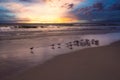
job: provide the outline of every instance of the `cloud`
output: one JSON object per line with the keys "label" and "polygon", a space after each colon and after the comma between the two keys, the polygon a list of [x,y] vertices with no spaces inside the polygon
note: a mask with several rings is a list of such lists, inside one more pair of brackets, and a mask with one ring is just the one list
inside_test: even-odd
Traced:
{"label": "cloud", "polygon": [[[88,6],[80,7],[75,10],[72,12],[78,19],[78,20],[82,20],[95,21],[106,21],[110,20],[113,21],[111,20],[115,21],[119,20],[120,22],[120,14],[119,16],[120,12],[120,3],[115,0],[115,1],[110,0],[112,1],[110,1],[111,3],[109,3],[109,2],[108,0],[103,2],[101,1],[103,0],[98,1],[100,2],[97,1]],[[108,3],[110,4],[108,4],[106,3]]]}
{"label": "cloud", "polygon": [[32,0],[20,0],[18,1],[28,2],[32,2]]}
{"label": "cloud", "polygon": [[0,4],[2,2],[8,2],[8,0],[0,0]]}
{"label": "cloud", "polygon": [[[108,3],[107,0],[105,4],[105,2],[96,2],[91,5],[77,8],[75,11],[72,12],[78,14],[91,15],[91,13],[96,12],[104,11],[102,12],[107,11],[109,12],[109,10],[115,11],[116,10],[120,10],[120,3],[116,3],[114,2],[110,4],[106,4]],[[103,0],[101,0],[101,1],[102,1]],[[108,7],[108,5],[109,5],[109,6]]]}
{"label": "cloud", "polygon": [[[11,8],[9,4],[8,6],[10,8],[8,8],[5,6],[6,7],[0,6],[0,23],[10,23],[23,22],[28,22],[29,20],[25,18],[20,18],[15,14],[20,12],[16,12],[16,10],[12,9],[14,10],[8,9]],[[19,9],[21,8],[17,6],[18,8],[16,9],[20,8]],[[16,7],[16,6],[12,6],[15,7]]]}
{"label": "cloud", "polygon": [[73,3],[66,3],[62,5],[61,8],[72,9],[73,9],[74,5]]}
{"label": "cloud", "polygon": [[[104,16],[109,14],[111,10],[112,11],[119,11],[120,9],[120,4],[118,4],[120,1],[118,0],[0,0],[0,6],[5,8],[2,9],[1,7],[0,12],[1,12],[0,14],[4,21],[6,18],[6,22],[7,20],[10,21],[25,22],[29,21],[28,22],[60,22],[64,21],[68,22],[71,21],[75,21],[83,19],[89,20],[94,18],[104,18]],[[103,16],[99,17],[100,13]],[[114,13],[115,15],[115,16],[119,14]],[[4,16],[6,17],[2,17],[2,15]],[[107,13],[104,13],[105,12]]]}
{"label": "cloud", "polygon": [[93,3],[93,8],[95,8],[97,10],[103,10],[104,8],[103,3],[99,2],[98,2],[94,4]]}
{"label": "cloud", "polygon": [[[11,11],[14,15],[15,13],[15,17],[20,20],[27,19],[28,21],[39,22],[52,22],[56,21],[61,22],[63,18],[64,22],[66,20],[70,20],[70,22],[72,18],[74,21],[75,17],[72,16],[74,15],[68,12],[73,9],[76,6],[82,1],[84,0],[70,0],[72,1],[66,0],[17,0],[19,1],[15,0],[11,0],[11,2],[7,3],[0,3],[0,5]],[[31,4],[26,4],[26,2],[29,3]]]}
{"label": "cloud", "polygon": [[45,1],[41,0],[19,0],[19,2],[31,3],[41,3]]}
{"label": "cloud", "polygon": [[11,22],[16,20],[13,18],[15,18],[12,14],[12,12],[2,7],[0,7],[0,23],[7,22]]}
{"label": "cloud", "polygon": [[110,6],[110,10],[120,10],[120,3],[116,3]]}

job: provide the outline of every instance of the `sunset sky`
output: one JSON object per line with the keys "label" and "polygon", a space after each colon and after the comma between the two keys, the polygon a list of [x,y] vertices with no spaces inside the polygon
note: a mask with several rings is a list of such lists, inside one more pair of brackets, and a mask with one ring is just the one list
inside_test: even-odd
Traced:
{"label": "sunset sky", "polygon": [[119,22],[120,20],[120,0],[0,0],[0,23],[64,23],[81,22],[91,22],[108,21],[115,21]]}

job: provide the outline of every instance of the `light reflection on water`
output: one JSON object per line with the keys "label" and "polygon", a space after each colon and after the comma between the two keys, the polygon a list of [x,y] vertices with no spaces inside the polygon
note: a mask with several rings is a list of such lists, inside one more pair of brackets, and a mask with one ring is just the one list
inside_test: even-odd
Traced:
{"label": "light reflection on water", "polygon": [[[26,68],[37,65],[57,55],[63,54],[71,52],[82,49],[92,47],[97,47],[101,46],[108,45],[113,42],[120,40],[120,33],[107,33],[109,34],[104,34],[88,35],[83,35],[61,36],[54,36],[46,37],[31,39],[12,40],[6,40],[0,41],[0,68],[1,66],[0,72],[2,73],[6,73],[7,76],[8,74],[9,69],[13,70],[13,73],[17,71],[20,71]],[[71,42],[75,40],[80,40],[82,39],[86,39],[93,40],[91,39],[99,40],[99,45],[83,46],[85,47],[78,46],[80,47],[74,46],[73,49],[69,49],[65,44],[69,42]],[[58,48],[52,49],[50,45],[53,44],[59,44],[57,43],[61,43],[61,48]],[[34,47],[33,52],[32,54],[30,48],[33,47]],[[1,73],[0,76],[1,78]],[[9,74],[11,74],[10,72]]]}

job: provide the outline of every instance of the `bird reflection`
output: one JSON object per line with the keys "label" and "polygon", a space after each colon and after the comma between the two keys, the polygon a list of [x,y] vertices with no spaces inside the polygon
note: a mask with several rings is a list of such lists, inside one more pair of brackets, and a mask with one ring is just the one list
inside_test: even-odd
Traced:
{"label": "bird reflection", "polygon": [[33,50],[35,48],[33,47],[32,47],[30,48],[31,52],[29,53],[34,54]]}

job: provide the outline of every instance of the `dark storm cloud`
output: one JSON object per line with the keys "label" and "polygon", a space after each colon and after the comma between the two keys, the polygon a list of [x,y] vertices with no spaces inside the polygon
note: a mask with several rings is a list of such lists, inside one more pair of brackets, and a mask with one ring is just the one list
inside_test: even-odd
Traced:
{"label": "dark storm cloud", "polygon": [[109,3],[109,6],[111,7],[105,7],[108,5],[103,5],[105,4],[101,2],[97,2],[95,3],[90,6],[85,7],[77,9],[74,13],[76,12],[76,14],[84,14],[88,15],[97,11],[99,12],[100,11],[104,11],[102,12],[107,11],[109,12],[109,10],[116,11],[116,10],[120,10],[120,3],[115,3],[110,5]]}
{"label": "dark storm cloud", "polygon": [[82,14],[87,15],[91,15],[92,12],[97,11],[103,11],[105,9],[105,5],[104,7],[103,3],[99,2],[95,3],[93,5],[81,8],[78,9],[74,12],[73,13],[77,12],[75,13],[78,14]]}
{"label": "dark storm cloud", "polygon": [[[89,6],[79,7],[71,13],[73,13],[73,14],[77,16],[78,20],[82,20],[95,21],[120,21],[120,14],[119,16],[120,12],[120,0],[107,0],[105,1],[101,0],[97,1],[99,0],[94,0],[96,2],[92,3],[91,2],[91,6],[89,3]],[[94,1],[92,0],[90,0],[92,1]]]}
{"label": "dark storm cloud", "polygon": [[104,3],[98,2],[94,4],[93,5],[92,7],[97,9],[98,10],[103,10],[104,7],[103,4]]}
{"label": "dark storm cloud", "polygon": [[110,6],[110,10],[120,10],[120,3],[116,3]]}

